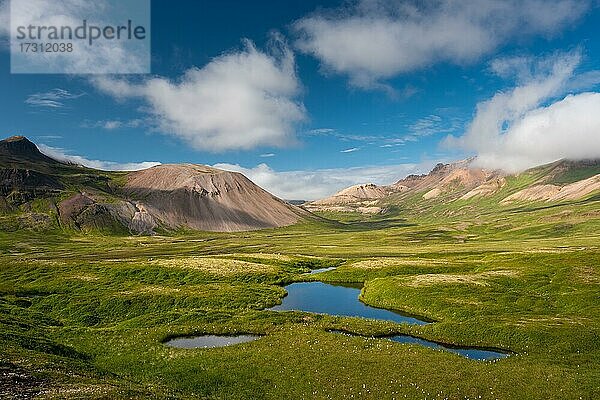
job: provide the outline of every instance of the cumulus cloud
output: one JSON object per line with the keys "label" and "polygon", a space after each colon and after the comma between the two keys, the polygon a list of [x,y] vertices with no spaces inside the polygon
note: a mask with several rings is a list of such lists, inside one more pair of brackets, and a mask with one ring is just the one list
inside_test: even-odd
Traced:
{"label": "cumulus cloud", "polygon": [[78,98],[84,95],[83,93],[79,94],[74,94],[66,90],[58,88],[56,88],[46,92],[37,93],[29,95],[25,101],[27,105],[38,108],[55,109],[63,108],[66,106],[65,101]]}
{"label": "cumulus cloud", "polygon": [[390,184],[395,182],[409,174],[416,173],[422,173],[430,170],[433,164],[426,162],[421,164],[415,164],[411,163],[394,165],[323,169],[314,170],[276,171],[264,163],[260,164],[253,168],[248,168],[235,164],[217,164],[213,167],[241,173],[269,192],[281,198],[289,200],[314,200],[327,197],[347,187],[358,184],[370,183],[381,184]]}
{"label": "cumulus cloud", "polygon": [[[600,112],[600,93],[588,92],[573,94],[574,88],[579,88],[581,80],[575,72],[581,58],[579,51],[565,54],[557,54],[541,60],[534,60],[525,58],[506,60],[493,64],[492,69],[504,76],[514,75],[520,84],[511,90],[497,93],[490,99],[478,104],[476,114],[463,136],[456,138],[451,136],[446,139],[447,144],[475,152],[477,156],[477,163],[483,167],[503,169],[510,172],[517,172],[538,165],[554,161],[562,158],[579,159],[600,157]],[[588,72],[587,76],[594,76]]]}
{"label": "cumulus cloud", "polygon": [[365,88],[384,87],[380,80],[442,62],[461,64],[470,63],[489,53],[510,39],[531,35],[551,35],[580,18],[589,9],[589,1],[561,0],[550,2],[539,0],[481,0],[476,2],[445,0],[432,0],[424,2],[389,1],[379,0],[358,0],[341,10],[324,10],[294,22],[293,29],[298,38],[296,44],[300,50],[319,59],[327,70],[348,75],[352,85]]}
{"label": "cumulus cloud", "polygon": [[249,149],[264,145],[282,147],[295,142],[295,125],[307,118],[303,104],[297,100],[300,93],[300,84],[296,74],[294,54],[277,34],[271,42],[268,53],[258,50],[252,42],[246,40],[244,50],[228,53],[214,59],[202,68],[189,69],[179,81],[171,81],[165,78],[157,77],[138,83],[110,78],[94,79],[94,84],[100,90],[119,99],[141,98],[148,104],[151,115],[162,131],[180,137],[197,149],[215,151],[238,149]]}
{"label": "cumulus cloud", "polygon": [[84,166],[90,168],[108,171],[133,171],[145,169],[162,164],[159,162],[120,163],[110,161],[92,160],[88,159],[81,156],[69,154],[66,150],[60,148],[48,146],[43,144],[38,145],[38,147],[41,152],[48,156],[57,160]]}
{"label": "cumulus cloud", "polygon": [[489,167],[499,167],[512,171],[518,171],[564,158],[574,160],[600,157],[600,92],[569,95],[563,99],[546,107],[542,107],[529,111],[521,118],[514,122],[510,128],[498,138],[497,147],[483,150],[479,153],[478,164]]}

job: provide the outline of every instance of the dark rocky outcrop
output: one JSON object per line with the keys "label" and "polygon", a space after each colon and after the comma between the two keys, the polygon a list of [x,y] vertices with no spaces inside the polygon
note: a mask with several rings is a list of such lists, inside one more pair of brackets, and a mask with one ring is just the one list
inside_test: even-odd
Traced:
{"label": "dark rocky outcrop", "polygon": [[40,197],[47,197],[59,194],[64,187],[56,178],[33,170],[13,168],[0,168],[0,196],[4,197],[6,202],[12,205],[19,205]]}
{"label": "dark rocky outcrop", "polygon": [[13,136],[0,141],[0,156],[8,161],[22,161],[39,162],[51,164],[61,164],[60,162],[49,157],[40,152],[36,145],[23,136]]}

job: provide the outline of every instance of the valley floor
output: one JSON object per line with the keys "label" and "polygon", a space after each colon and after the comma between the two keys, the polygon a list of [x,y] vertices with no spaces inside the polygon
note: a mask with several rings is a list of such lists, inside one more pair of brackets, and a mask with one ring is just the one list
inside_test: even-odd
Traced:
{"label": "valley floor", "polygon": [[[600,397],[600,225],[597,201],[568,214],[560,207],[537,210],[519,210],[509,215],[483,217],[466,224],[459,219],[380,219],[345,215],[343,223],[309,222],[286,228],[234,234],[191,233],[165,237],[129,237],[85,235],[62,232],[0,232],[0,398],[144,398],[279,399],[321,398],[410,399],[594,399]],[[420,326],[293,312],[265,311],[282,300],[285,283],[317,279],[328,282],[366,282],[360,298],[369,305],[399,310],[431,319],[437,322]],[[473,361],[448,352],[368,337],[402,332],[442,343],[507,349],[515,354],[494,362]],[[248,333],[265,335],[259,340],[225,348],[188,350],[168,347],[162,343],[173,336]],[[305,275],[312,268],[339,267],[318,275]],[[343,330],[367,337],[338,335],[329,330]]]}

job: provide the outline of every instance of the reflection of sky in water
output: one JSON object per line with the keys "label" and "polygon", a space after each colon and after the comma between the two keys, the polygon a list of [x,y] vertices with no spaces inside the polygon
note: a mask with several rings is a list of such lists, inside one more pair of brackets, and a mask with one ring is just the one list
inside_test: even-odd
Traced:
{"label": "reflection of sky in water", "polygon": [[189,349],[196,348],[208,348],[223,347],[251,341],[258,339],[261,336],[249,335],[227,336],[206,335],[200,336],[188,338],[178,338],[168,341],[166,344],[172,347]]}
{"label": "reflection of sky in water", "polygon": [[293,310],[310,312],[340,316],[358,317],[419,325],[426,325],[428,322],[412,317],[405,316],[393,311],[371,307],[361,302],[358,298],[360,293],[360,289],[356,288],[337,286],[327,284],[320,282],[303,282],[291,284],[285,287],[288,293],[283,299],[282,304],[274,307],[270,310],[282,311],[280,310]]}
{"label": "reflection of sky in water", "polygon": [[326,268],[322,268],[313,270],[308,274],[312,274],[310,275],[316,274],[333,270],[337,268],[338,267],[330,267]]}
{"label": "reflection of sky in water", "polygon": [[386,339],[401,343],[405,343],[416,344],[436,349],[441,349],[455,353],[470,359],[481,360],[491,360],[508,357],[509,354],[495,351],[471,348],[461,348],[443,345],[422,339],[404,335],[400,335],[391,337]]}
{"label": "reflection of sky in water", "polygon": [[[285,287],[288,293],[282,300],[282,304],[270,309],[275,311],[288,310],[293,310],[340,316],[358,317],[419,325],[424,325],[428,322],[404,315],[388,310],[371,307],[359,301],[360,288],[332,285],[319,282],[301,282],[289,285]],[[431,348],[449,351],[470,359],[479,360],[492,360],[507,357],[507,353],[475,348],[462,348],[444,345],[418,338],[402,335],[397,335],[386,339],[401,343],[417,344]]]}

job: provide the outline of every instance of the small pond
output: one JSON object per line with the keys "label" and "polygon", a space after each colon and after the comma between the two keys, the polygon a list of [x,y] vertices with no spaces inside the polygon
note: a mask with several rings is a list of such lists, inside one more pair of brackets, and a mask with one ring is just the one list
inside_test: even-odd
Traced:
{"label": "small pond", "polygon": [[[283,299],[281,304],[269,309],[276,311],[292,310],[339,316],[357,317],[418,325],[425,325],[432,322],[424,319],[389,310],[372,307],[362,303],[359,299],[362,284],[334,285],[318,282],[300,282],[291,284],[285,287],[287,294]],[[488,361],[509,357],[510,353],[492,349],[474,348],[446,345],[407,335],[396,335],[380,338],[401,343],[407,343],[420,345],[431,348],[449,351],[470,359]],[[334,333],[352,335],[341,331],[330,331]]]}
{"label": "small pond", "polygon": [[260,338],[262,336],[252,335],[220,336],[213,335],[201,335],[203,336],[189,337],[183,337],[175,338],[165,342],[166,345],[177,348],[189,349],[198,348],[211,348],[231,346],[232,345],[249,342]]}
{"label": "small pond", "polygon": [[322,268],[311,270],[308,274],[312,275],[324,272],[335,270],[338,267],[329,267],[325,268]]}
{"label": "small pond", "polygon": [[[482,361],[490,361],[508,357],[509,353],[496,350],[455,346],[448,345],[430,341],[423,339],[407,335],[395,335],[393,336],[382,337],[379,339],[389,340],[400,343],[415,344],[435,349],[448,351],[470,359]],[[333,330],[330,333],[343,334],[349,336],[362,336],[341,331]]]}
{"label": "small pond", "polygon": [[[417,325],[425,325],[432,322],[424,319],[389,310],[372,307],[362,303],[359,299],[362,284],[334,285],[318,282],[299,282],[286,286],[287,294],[283,299],[282,304],[273,307],[268,310],[280,311],[293,310],[338,316],[357,317]],[[431,348],[452,352],[473,360],[490,361],[508,357],[510,353],[495,349],[475,348],[447,345],[407,335],[393,335],[395,336],[380,337],[381,340],[389,340],[400,343],[416,344]],[[262,336],[245,334],[233,336],[205,335],[193,337],[181,337],[170,340],[164,344],[172,347],[188,349],[199,348],[212,348],[229,346],[252,341],[260,338]],[[331,333],[353,336],[361,336],[332,329]]]}
{"label": "small pond", "polygon": [[299,282],[286,286],[287,296],[283,298],[282,303],[270,309],[275,311],[290,310],[302,311],[337,316],[360,317],[364,318],[420,325],[431,323],[425,320],[393,311],[368,306],[359,300],[360,288],[363,285],[345,286],[333,285],[320,282]]}

